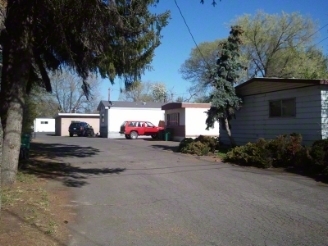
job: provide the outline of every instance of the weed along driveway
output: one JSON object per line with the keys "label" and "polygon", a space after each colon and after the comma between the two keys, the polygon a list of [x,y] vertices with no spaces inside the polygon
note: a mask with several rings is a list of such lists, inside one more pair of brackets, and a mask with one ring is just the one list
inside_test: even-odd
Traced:
{"label": "weed along driveway", "polygon": [[239,167],[171,152],[178,144],[173,143],[140,139],[135,140],[67,137],[59,137],[42,135],[37,138],[40,150],[62,164],[61,168],[65,171],[61,180],[74,192],[70,204],[77,212],[76,220],[68,223],[72,235],[69,246],[96,246],[101,245],[126,246],[130,245],[147,246],[158,245],[162,246],[237,245],[311,245],[322,246],[328,244],[328,186],[301,176],[273,171]]}

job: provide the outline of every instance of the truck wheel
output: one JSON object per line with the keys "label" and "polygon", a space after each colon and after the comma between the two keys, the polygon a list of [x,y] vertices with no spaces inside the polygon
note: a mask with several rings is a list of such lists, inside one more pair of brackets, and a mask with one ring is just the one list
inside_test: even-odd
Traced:
{"label": "truck wheel", "polygon": [[126,134],[125,135],[126,140],[127,139],[131,139],[130,135]]}
{"label": "truck wheel", "polygon": [[133,139],[137,139],[138,137],[138,133],[136,131],[132,131],[130,134],[130,138]]}
{"label": "truck wheel", "polygon": [[72,137],[73,137],[73,133],[70,133],[69,136]]}
{"label": "truck wheel", "polygon": [[154,134],[150,136],[154,139],[157,139],[158,137],[158,135],[156,134]]}

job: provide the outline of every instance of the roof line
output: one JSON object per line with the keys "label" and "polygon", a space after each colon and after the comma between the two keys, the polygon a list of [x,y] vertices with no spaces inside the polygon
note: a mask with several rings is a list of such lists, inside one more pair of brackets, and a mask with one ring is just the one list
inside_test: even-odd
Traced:
{"label": "roof line", "polygon": [[268,77],[265,77],[261,78],[252,78],[245,82],[236,86],[235,89],[244,87],[245,86],[251,83],[256,81],[267,82],[276,82],[278,81],[284,83],[288,83],[292,82],[297,81],[297,83],[305,83],[310,84],[308,83],[315,84],[328,84],[328,80],[316,79],[307,79],[289,78],[282,78]]}

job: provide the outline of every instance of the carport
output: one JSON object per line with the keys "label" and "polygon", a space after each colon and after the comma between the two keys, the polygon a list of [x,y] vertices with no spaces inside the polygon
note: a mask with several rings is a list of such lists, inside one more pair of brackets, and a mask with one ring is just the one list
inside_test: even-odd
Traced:
{"label": "carport", "polygon": [[69,126],[72,121],[82,121],[86,122],[91,125],[94,129],[95,134],[99,133],[99,121],[100,115],[98,114],[91,114],[71,113],[58,113],[56,117],[55,118],[55,135],[60,136],[69,136],[69,134],[68,130]]}

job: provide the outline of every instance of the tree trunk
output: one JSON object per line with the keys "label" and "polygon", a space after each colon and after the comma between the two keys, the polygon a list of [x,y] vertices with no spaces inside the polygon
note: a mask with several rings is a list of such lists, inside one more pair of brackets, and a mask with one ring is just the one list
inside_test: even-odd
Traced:
{"label": "tree trunk", "polygon": [[0,119],[0,214],[1,216],[2,200],[2,192],[1,181],[1,177],[2,161],[2,155],[3,139],[3,130],[1,122],[1,116]]}
{"label": "tree trunk", "polygon": [[225,128],[226,130],[230,141],[231,147],[235,147],[236,145],[236,144],[232,136],[231,130],[230,128],[229,121],[226,117],[224,120]]}
{"label": "tree trunk", "polygon": [[[0,116],[2,121],[3,131],[2,165],[1,180],[3,185],[9,185],[15,183],[19,158],[21,139],[22,124],[24,103],[25,103],[26,86],[30,73],[33,55],[30,48],[31,42],[29,32],[29,18],[24,15],[24,9],[20,7],[21,1],[8,1],[7,15],[5,22],[6,30],[2,33],[3,59],[3,63],[0,98],[1,113]],[[27,20],[22,22],[22,18],[17,18],[18,15]]]}

